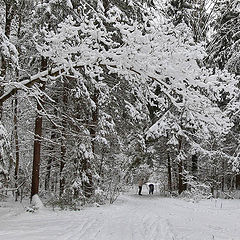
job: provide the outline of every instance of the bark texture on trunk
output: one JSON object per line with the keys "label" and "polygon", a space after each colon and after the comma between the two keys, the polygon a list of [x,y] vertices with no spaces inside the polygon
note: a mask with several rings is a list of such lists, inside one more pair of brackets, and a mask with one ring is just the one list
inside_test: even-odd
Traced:
{"label": "bark texture on trunk", "polygon": [[[183,176],[183,159],[180,157],[178,164],[178,193],[180,194],[184,191]],[[181,154],[182,146],[182,138],[180,135],[178,141],[179,142],[178,149],[178,153]]]}
{"label": "bark texture on trunk", "polygon": [[168,170],[168,188],[171,193],[172,191],[172,171],[171,160],[169,152],[167,153],[168,163],[167,162]]}
{"label": "bark texture on trunk", "polygon": [[65,115],[67,114],[68,95],[67,94],[68,88],[68,84],[67,79],[65,79],[63,85],[62,101],[63,105],[62,124],[62,128],[61,147],[61,152],[60,171],[60,191],[59,193],[61,197],[64,191],[65,183],[65,178],[63,173],[66,160],[66,133],[67,123]]}
{"label": "bark texture on trunk", "polygon": [[225,163],[223,159],[222,162],[222,172],[221,185],[221,189],[224,193],[225,181],[225,173],[224,175],[225,171]]}
{"label": "bark texture on trunk", "polygon": [[[18,101],[17,96],[15,96],[14,103],[14,129],[15,147],[16,154],[15,169],[14,173],[15,183],[15,187],[17,190],[18,184],[18,180],[19,164],[20,160],[19,151],[19,146],[18,129]],[[15,194],[15,201],[17,201],[18,197],[18,189]]]}
{"label": "bark texture on trunk", "polygon": [[[32,176],[32,180],[31,197],[33,196],[39,192],[39,180],[40,162],[40,154],[41,146],[42,128],[42,116],[38,111],[37,116],[35,122],[34,144],[33,165]],[[37,110],[40,111],[42,110],[42,107],[38,102],[37,106]]]}
{"label": "bark texture on trunk", "polygon": [[60,195],[61,197],[64,191],[65,182],[65,178],[63,172],[65,164],[66,149],[65,142],[64,144],[65,139],[62,139],[61,144],[61,155],[60,170]]}
{"label": "bark texture on trunk", "polygon": [[[92,99],[94,102],[96,107],[93,111],[92,109],[92,120],[90,124],[89,130],[91,138],[91,144],[93,156],[95,153],[95,145],[96,129],[98,121],[98,110],[99,112],[98,105],[98,100],[99,94],[98,90],[95,90],[93,96],[92,95]],[[83,171],[86,175],[88,179],[88,181],[84,181],[83,184],[83,188],[84,194],[87,198],[88,197],[92,196],[94,188],[91,165],[89,161],[89,159],[83,159],[82,162],[82,173]]]}
{"label": "bark texture on trunk", "polygon": [[239,174],[237,175],[236,176],[236,190],[240,190],[240,174]]}
{"label": "bark texture on trunk", "polygon": [[[54,157],[51,155],[54,150],[54,146],[51,144],[49,148],[50,155],[47,162],[46,172],[45,179],[45,189],[47,192],[50,188],[50,184],[51,172],[52,165],[54,161]],[[54,124],[52,127],[51,138],[51,140],[53,143],[56,138],[56,127]]]}
{"label": "bark texture on trunk", "polygon": [[[31,199],[36,194],[38,194],[39,190],[39,181],[40,161],[41,142],[42,136],[42,122],[43,102],[44,104],[43,96],[41,96],[39,100],[38,98],[37,105],[37,115],[35,121],[34,140],[33,160],[32,179],[31,195]],[[47,59],[42,57],[41,64],[41,70],[45,70],[47,67]],[[45,90],[45,84],[40,85],[40,90],[43,91]]]}
{"label": "bark texture on trunk", "polygon": [[193,176],[195,176],[196,177],[198,169],[198,158],[196,154],[195,154],[193,155],[192,156],[192,172]]}
{"label": "bark texture on trunk", "polygon": [[[18,133],[18,91],[16,91],[15,97],[13,101],[14,109],[14,128],[15,146],[16,156],[14,177],[15,179],[15,187],[17,190],[15,194],[15,201],[19,200],[18,199],[19,192],[18,185],[18,176],[19,172],[20,156],[19,140]],[[18,25],[17,36],[19,40],[21,37],[22,20],[22,16],[20,12],[19,14],[18,21]],[[19,81],[19,71],[17,67],[16,69],[16,74],[18,83]],[[17,49],[19,53],[21,52],[21,48],[19,47],[17,47]]]}
{"label": "bark texture on trunk", "polygon": [[[7,37],[9,38],[11,29],[12,17],[13,12],[11,12],[11,3],[6,1],[5,4],[5,32],[4,32]],[[0,78],[5,78],[7,69],[7,63],[4,57],[4,56],[1,57],[0,74]],[[0,96],[2,96],[4,92],[4,88],[2,83],[0,81]],[[4,103],[0,102],[0,119],[2,119],[3,104]]]}

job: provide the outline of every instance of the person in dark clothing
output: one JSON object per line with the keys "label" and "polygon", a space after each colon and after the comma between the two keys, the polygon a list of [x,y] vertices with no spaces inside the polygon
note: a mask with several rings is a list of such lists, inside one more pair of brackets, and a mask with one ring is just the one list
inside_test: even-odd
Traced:
{"label": "person in dark clothing", "polygon": [[154,190],[154,185],[153,184],[149,184],[149,194],[153,194]]}
{"label": "person in dark clothing", "polygon": [[139,190],[138,194],[141,195],[143,194],[141,194],[143,183],[144,185],[144,179],[141,179],[138,184],[139,188]]}

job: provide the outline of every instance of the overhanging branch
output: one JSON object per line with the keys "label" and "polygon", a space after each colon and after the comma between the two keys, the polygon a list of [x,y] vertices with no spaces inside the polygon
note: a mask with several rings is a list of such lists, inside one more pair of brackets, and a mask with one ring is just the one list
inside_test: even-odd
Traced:
{"label": "overhanging branch", "polygon": [[60,67],[57,67],[51,70],[47,70],[40,72],[35,75],[34,75],[27,79],[20,82],[16,82],[16,86],[12,88],[5,93],[1,96],[0,97],[0,104],[1,104],[7,100],[12,96],[19,90],[23,90],[24,88],[28,88],[32,87],[35,83],[39,83],[44,82],[43,79],[48,76],[57,76],[61,74],[64,70]]}
{"label": "overhanging branch", "polygon": [[[5,93],[1,96],[0,97],[0,104],[1,104],[7,100],[12,96],[19,90],[24,90],[24,88],[29,88],[33,86],[34,84],[44,82],[43,78],[50,77],[58,77],[60,76],[69,70],[71,70],[71,67],[67,68],[63,66],[59,66],[61,67],[57,67],[40,72],[35,75],[32,76],[28,79],[15,84],[15,87],[12,88]],[[178,105],[173,98],[168,92],[167,90],[169,86],[163,81],[157,78],[157,76],[152,76],[148,74],[143,74],[148,78],[159,83],[166,91],[162,91],[168,99],[177,106]],[[82,68],[86,66],[86,63],[82,62],[77,62],[75,66],[71,66],[75,69]],[[137,76],[142,76],[142,74],[138,71],[131,67],[127,67],[126,69],[134,74],[139,75]],[[117,66],[113,64],[99,64],[100,67],[108,68],[109,67],[113,68],[117,68]]]}

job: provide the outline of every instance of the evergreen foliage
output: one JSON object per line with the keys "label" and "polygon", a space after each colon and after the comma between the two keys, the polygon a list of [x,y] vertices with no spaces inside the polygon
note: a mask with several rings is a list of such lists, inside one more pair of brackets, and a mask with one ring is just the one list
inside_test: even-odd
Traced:
{"label": "evergreen foliage", "polygon": [[[0,11],[12,11],[13,16],[0,29],[1,84],[0,105],[2,109],[2,123],[7,131],[1,131],[1,153],[0,160],[2,172],[10,174],[9,187],[15,188],[17,193],[30,194],[32,165],[36,167],[32,175],[35,194],[43,196],[54,193],[51,204],[60,204],[64,209],[67,204],[76,209],[79,203],[94,202],[103,203],[107,198],[112,204],[125,184],[135,184],[140,176],[149,179],[152,171],[157,181],[161,180],[165,189],[183,191],[192,188],[197,192],[203,186],[230,188],[227,177],[236,177],[239,167],[239,80],[234,74],[239,75],[239,12],[236,1],[231,1],[227,4],[218,3],[210,7],[206,1],[167,1],[165,5],[158,1],[138,0],[119,1],[97,0],[86,1],[64,0],[41,1],[35,0],[0,3]],[[12,156],[14,156],[15,170],[13,174]],[[11,135],[11,145],[6,138]],[[39,177],[35,175],[35,171],[40,171]],[[40,164],[36,163],[36,159],[40,160]]]}

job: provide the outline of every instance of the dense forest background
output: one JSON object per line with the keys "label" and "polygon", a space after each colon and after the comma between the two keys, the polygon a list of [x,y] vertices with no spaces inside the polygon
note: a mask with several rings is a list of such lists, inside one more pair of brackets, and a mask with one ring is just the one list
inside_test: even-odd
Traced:
{"label": "dense forest background", "polygon": [[217,0],[59,0],[0,0],[0,177],[1,196],[12,193],[17,200],[38,194],[42,198],[51,199],[63,205],[72,205],[78,202],[84,203],[94,201],[103,202],[108,199],[112,203],[124,186],[137,183],[139,178],[160,183],[162,190],[173,194],[212,194],[216,191],[226,192],[227,196],[233,191],[240,189],[240,123],[240,96],[239,92],[240,56],[240,6],[237,0],[222,1]]}

